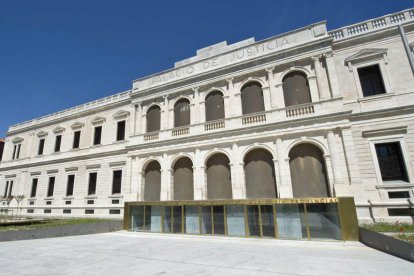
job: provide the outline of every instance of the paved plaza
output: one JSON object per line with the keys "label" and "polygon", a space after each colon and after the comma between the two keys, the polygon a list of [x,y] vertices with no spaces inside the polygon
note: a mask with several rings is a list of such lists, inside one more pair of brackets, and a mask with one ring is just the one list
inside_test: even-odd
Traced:
{"label": "paved plaza", "polygon": [[160,275],[164,274],[173,275],[330,275],[413,275],[414,264],[367,247],[357,242],[336,242],[292,241],[222,237],[188,236],[167,234],[133,233],[120,231],[113,233],[20,241],[0,243],[0,275]]}

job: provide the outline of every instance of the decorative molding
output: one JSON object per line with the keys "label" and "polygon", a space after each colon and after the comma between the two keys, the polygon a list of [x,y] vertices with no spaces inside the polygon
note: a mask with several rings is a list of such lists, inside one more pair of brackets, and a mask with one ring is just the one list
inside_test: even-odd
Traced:
{"label": "decorative molding", "polygon": [[78,171],[78,167],[67,167],[69,168],[65,168],[65,172],[69,172]]}
{"label": "decorative molding", "polygon": [[98,116],[94,118],[91,122],[93,125],[102,124],[106,121],[106,118],[99,116]]}
{"label": "decorative molding", "polygon": [[41,131],[37,133],[36,136],[40,138],[45,137],[49,134],[48,133],[44,131]]}
{"label": "decorative molding", "polygon": [[109,164],[109,167],[113,167],[124,166],[126,165],[126,161],[118,161],[114,162],[110,162]]}
{"label": "decorative molding", "polygon": [[120,110],[114,114],[113,117],[114,118],[118,120],[118,119],[122,119],[127,117],[130,113],[130,112],[124,110]]}
{"label": "decorative molding", "polygon": [[9,175],[5,175],[6,180],[7,179],[12,178],[16,178],[16,174],[11,174]]}
{"label": "decorative molding", "polygon": [[65,128],[61,127],[62,126],[58,126],[54,128],[53,131],[55,134],[59,134],[64,132]]}
{"label": "decorative molding", "polygon": [[41,172],[39,171],[34,171],[36,172],[31,172],[30,175],[33,176],[37,176],[41,174]]}
{"label": "decorative molding", "polygon": [[47,174],[57,174],[59,170],[57,169],[53,169],[51,170],[47,170]]}
{"label": "decorative molding", "polygon": [[88,170],[95,169],[99,169],[101,166],[101,164],[89,164],[91,165],[86,165],[86,169]]}
{"label": "decorative molding", "polygon": [[12,141],[14,144],[23,142],[24,139],[20,137],[15,137]]}
{"label": "decorative molding", "polygon": [[358,62],[359,61],[366,59],[371,60],[376,58],[380,58],[384,60],[385,64],[389,63],[388,62],[387,57],[387,53],[388,49],[386,48],[372,48],[368,49],[365,49],[361,50],[345,59],[345,65],[347,65],[350,72],[352,72],[352,64],[354,64]]}
{"label": "decorative molding", "polygon": [[393,135],[397,135],[406,134],[407,132],[407,126],[403,126],[401,127],[397,127],[382,129],[372,130],[366,131],[362,131],[362,137],[366,138],[371,137],[386,136]]}
{"label": "decorative molding", "polygon": [[84,125],[85,124],[80,122],[76,122],[72,124],[71,127],[73,130],[82,128]]}

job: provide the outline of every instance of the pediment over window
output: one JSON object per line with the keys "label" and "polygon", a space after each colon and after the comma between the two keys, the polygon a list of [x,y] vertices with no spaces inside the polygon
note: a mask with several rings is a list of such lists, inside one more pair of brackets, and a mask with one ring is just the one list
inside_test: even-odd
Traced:
{"label": "pediment over window", "polygon": [[12,139],[12,142],[15,143],[21,143],[24,139],[20,137],[16,137]]}
{"label": "pediment over window", "polygon": [[73,129],[78,129],[83,127],[84,125],[85,124],[80,122],[76,122],[72,124],[71,127]]}
{"label": "pediment over window", "polygon": [[[360,61],[373,59],[377,58],[381,58],[384,59],[386,65],[388,63],[387,58],[387,53],[388,49],[384,48],[371,48],[369,49],[365,49],[361,50],[356,53],[345,59],[345,64],[349,67],[350,67],[352,63],[356,63]],[[352,72],[351,68],[350,69]]]}
{"label": "pediment over window", "polygon": [[95,125],[96,124],[101,124],[105,122],[106,120],[106,118],[99,116],[96,117],[90,122]]}
{"label": "pediment over window", "polygon": [[116,119],[118,119],[126,117],[130,114],[130,112],[123,110],[121,110],[117,112],[112,116]]}
{"label": "pediment over window", "polygon": [[66,129],[60,126],[59,126],[55,128],[54,127],[53,131],[55,134],[58,133],[60,133],[64,131]]}
{"label": "pediment over window", "polygon": [[38,138],[39,137],[44,137],[48,135],[48,133],[44,131],[41,131],[36,134]]}

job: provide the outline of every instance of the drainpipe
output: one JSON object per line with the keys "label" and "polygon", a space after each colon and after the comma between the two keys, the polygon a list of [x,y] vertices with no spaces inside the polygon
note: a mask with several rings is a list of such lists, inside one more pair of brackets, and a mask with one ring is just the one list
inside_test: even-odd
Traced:
{"label": "drainpipe", "polygon": [[402,41],[404,45],[405,50],[408,58],[413,75],[414,75],[414,58],[412,53],[411,53],[407,38],[403,27],[402,25],[398,25],[398,26]]}

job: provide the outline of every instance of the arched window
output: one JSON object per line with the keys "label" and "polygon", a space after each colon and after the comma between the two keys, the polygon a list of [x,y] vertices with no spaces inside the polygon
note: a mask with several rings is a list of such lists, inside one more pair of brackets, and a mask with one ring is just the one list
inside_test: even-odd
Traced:
{"label": "arched window", "polygon": [[208,94],[206,98],[205,103],[206,121],[212,121],[222,119],[225,117],[224,108],[224,103],[223,94],[219,91],[213,91]]}
{"label": "arched window", "polygon": [[146,128],[147,126],[147,132],[159,131],[160,129],[160,120],[161,110],[159,106],[158,105],[154,105],[148,109],[146,116],[147,123]]}
{"label": "arched window", "polygon": [[182,99],[178,101],[177,102],[174,107],[175,123],[175,127],[190,125],[190,103],[188,99]]}
{"label": "arched window", "polygon": [[147,166],[146,165],[144,179],[145,177],[144,184],[144,200],[147,201],[159,201],[160,199],[161,187],[161,167],[158,161],[153,160]]}
{"label": "arched window", "polygon": [[224,153],[218,153],[211,156],[208,160],[206,164],[207,186],[207,199],[232,199],[232,188],[231,181],[230,162],[228,158]]}
{"label": "arched window", "polygon": [[241,90],[242,110],[243,114],[248,114],[252,113],[261,112],[265,110],[264,105],[264,101],[262,88],[260,84],[256,82],[249,82],[243,86]]}
{"label": "arched window", "polygon": [[271,153],[264,149],[255,149],[247,153],[244,159],[244,166],[246,185],[246,194],[247,198],[277,198],[276,182],[273,158]]}
{"label": "arched window", "polygon": [[326,169],[322,151],[317,147],[308,143],[303,143],[293,147],[289,153],[289,158],[293,192],[293,197],[328,197],[329,193]]}
{"label": "arched window", "polygon": [[173,200],[194,200],[193,175],[193,164],[190,158],[186,157],[183,157],[175,162],[173,170],[174,191]]}
{"label": "arched window", "polygon": [[285,103],[286,107],[300,104],[311,103],[311,98],[308,81],[305,74],[301,72],[295,71],[286,75],[283,79],[283,91]]}

